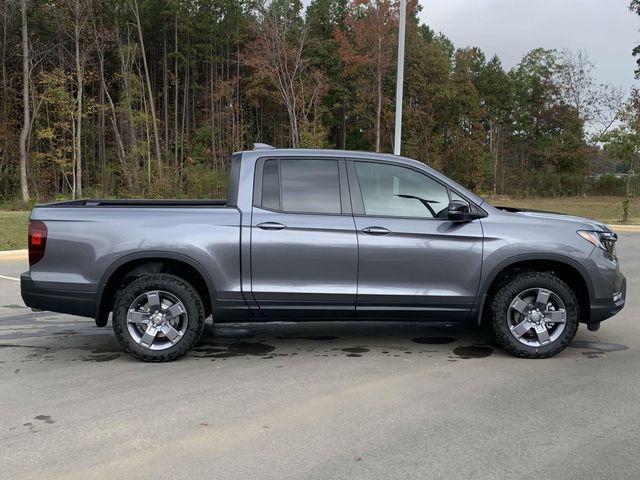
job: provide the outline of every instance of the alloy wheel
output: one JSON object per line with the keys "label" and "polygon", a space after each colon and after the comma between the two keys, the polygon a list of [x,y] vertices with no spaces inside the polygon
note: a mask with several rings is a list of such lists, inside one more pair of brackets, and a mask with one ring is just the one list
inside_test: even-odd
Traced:
{"label": "alloy wheel", "polygon": [[168,292],[160,290],[152,290],[140,295],[130,304],[127,315],[127,329],[134,341],[143,347],[152,350],[165,350],[177,344],[183,337],[187,329],[188,321],[187,311],[183,303],[174,295]]}
{"label": "alloy wheel", "polygon": [[507,320],[510,332],[520,343],[532,347],[540,347],[551,344],[561,335],[565,328],[567,316],[565,304],[557,294],[547,288],[529,288],[516,296],[508,307]]}

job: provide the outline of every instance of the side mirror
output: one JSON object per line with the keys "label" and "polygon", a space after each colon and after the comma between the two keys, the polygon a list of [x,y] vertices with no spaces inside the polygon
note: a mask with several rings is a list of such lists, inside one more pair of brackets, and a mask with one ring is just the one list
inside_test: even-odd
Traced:
{"label": "side mirror", "polygon": [[448,206],[448,219],[454,221],[464,222],[472,220],[476,217],[471,214],[469,205],[465,202],[458,200],[451,200]]}

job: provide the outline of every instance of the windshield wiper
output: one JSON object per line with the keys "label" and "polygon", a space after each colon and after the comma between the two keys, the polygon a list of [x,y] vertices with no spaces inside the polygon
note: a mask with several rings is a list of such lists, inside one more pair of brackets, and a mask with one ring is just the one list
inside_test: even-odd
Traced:
{"label": "windshield wiper", "polygon": [[433,200],[429,200],[416,196],[404,194],[397,194],[394,196],[402,197],[400,198],[414,199],[419,201],[427,208],[434,218],[436,218],[437,214],[430,204],[436,204],[441,203],[441,202]]}

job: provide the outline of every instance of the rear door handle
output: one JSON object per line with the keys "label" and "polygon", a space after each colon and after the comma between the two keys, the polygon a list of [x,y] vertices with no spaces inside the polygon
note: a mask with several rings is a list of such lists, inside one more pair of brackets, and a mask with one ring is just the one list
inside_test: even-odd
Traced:
{"label": "rear door handle", "polygon": [[386,235],[392,232],[384,227],[375,226],[371,226],[361,229],[362,233],[369,235]]}
{"label": "rear door handle", "polygon": [[258,228],[265,230],[281,230],[286,228],[286,226],[280,223],[276,222],[265,222],[257,225]]}

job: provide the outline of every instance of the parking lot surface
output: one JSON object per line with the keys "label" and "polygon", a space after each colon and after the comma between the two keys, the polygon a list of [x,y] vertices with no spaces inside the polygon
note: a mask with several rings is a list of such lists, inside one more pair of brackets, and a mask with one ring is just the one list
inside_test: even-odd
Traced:
{"label": "parking lot surface", "polygon": [[22,261],[0,261],[0,479],[92,478],[315,479],[413,478],[446,479],[623,479],[640,478],[640,234],[621,234],[618,247],[622,268],[628,279],[627,308],[603,324],[600,332],[589,332],[582,325],[574,343],[555,359],[526,360],[509,357],[475,330],[400,323],[287,323],[208,326],[198,347],[184,359],[168,364],[144,364],[122,353],[110,327],[97,329],[92,320],[27,309],[20,299],[17,278],[27,265]]}

